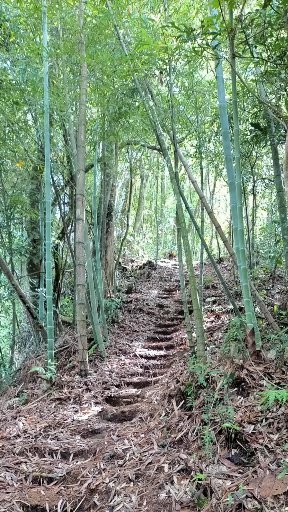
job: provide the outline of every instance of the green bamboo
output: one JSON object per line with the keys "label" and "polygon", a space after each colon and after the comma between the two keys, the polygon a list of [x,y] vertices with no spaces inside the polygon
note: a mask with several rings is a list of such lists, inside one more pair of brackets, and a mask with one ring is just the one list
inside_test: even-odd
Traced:
{"label": "green bamboo", "polygon": [[[201,237],[200,253],[199,276],[199,299],[201,307],[203,308],[203,290],[204,282],[203,284],[204,274],[204,247],[202,241],[204,237],[205,226],[205,222],[204,207],[202,202],[200,200],[200,215],[201,231],[202,239]],[[200,173],[200,184],[202,193],[204,193],[204,176],[203,153],[203,147],[201,135],[197,102],[196,103],[196,116],[197,138],[197,142],[199,159]]]}
{"label": "green bamboo", "polygon": [[181,229],[179,221],[179,216],[176,208],[176,219],[177,241],[177,252],[179,268],[179,275],[181,295],[183,306],[185,327],[190,348],[194,347],[193,346],[193,336],[189,311],[187,293],[185,285],[184,267],[183,258],[182,242]]}
{"label": "green bamboo", "polygon": [[[287,206],[284,187],[282,177],[281,167],[277,142],[275,132],[275,126],[272,114],[266,106],[265,108],[265,117],[267,121],[268,134],[271,151],[273,167],[275,190],[276,188],[276,195],[278,212],[282,239],[284,256],[286,277],[288,277],[288,223]],[[267,103],[266,93],[263,84],[259,82],[258,86],[260,98]]]}
{"label": "green bamboo", "polygon": [[[237,91],[236,62],[234,42],[235,34],[234,30],[233,9],[229,10],[231,37],[230,35],[230,42],[231,75],[232,91],[233,124],[234,128],[234,143],[235,165],[235,179],[236,199],[237,211],[233,214],[237,216],[238,224],[238,237],[239,257],[238,268],[240,265],[240,278],[247,324],[249,330],[254,328],[255,332],[256,343],[259,349],[261,345],[261,339],[259,329],[257,323],[250,287],[250,279],[248,269],[246,249],[243,215],[242,184],[241,162],[240,151],[240,134],[238,108]],[[227,104],[226,109],[227,112]]]}
{"label": "green bamboo", "polygon": [[92,254],[90,242],[88,232],[88,228],[86,222],[85,225],[84,232],[87,272],[88,282],[90,302],[92,321],[92,326],[94,334],[95,341],[103,358],[106,356],[105,347],[101,331],[99,318],[98,313],[99,304],[95,287],[94,279],[93,275]]}
{"label": "green bamboo", "polygon": [[109,336],[108,335],[108,331],[104,306],[104,297],[103,276],[101,260],[100,247],[99,233],[98,226],[98,208],[97,191],[98,169],[98,145],[96,140],[95,156],[93,174],[93,228],[95,259],[95,263],[93,267],[95,270],[95,279],[96,291],[98,299],[100,312],[100,319],[103,331],[103,336],[106,343],[108,343]]}
{"label": "green bamboo", "polygon": [[[120,243],[120,245],[117,256],[115,264],[115,271],[117,271],[122,253],[124,246],[125,243],[129,233],[130,225],[130,218],[132,202],[133,190],[133,171],[132,156],[129,152],[128,154],[129,160],[129,182],[128,197],[128,201],[126,215],[126,225],[124,234]],[[126,199],[124,202],[126,203]]]}
{"label": "green bamboo", "polygon": [[44,214],[45,216],[44,207],[44,199],[41,193],[40,202],[40,226],[41,248],[41,266],[40,279],[39,302],[39,316],[40,322],[44,324],[45,320],[45,296],[44,292],[45,286],[45,266],[44,262],[45,248],[44,240],[45,232],[45,221]]}
{"label": "green bamboo", "polygon": [[188,213],[196,232],[198,235],[201,242],[214,269],[223,288],[226,295],[232,306],[234,310],[236,315],[241,318],[242,317],[240,313],[237,305],[231,293],[227,284],[224,279],[218,266],[210,250],[208,245],[205,240],[201,227],[199,227],[192,210],[189,205],[187,200],[180,186],[179,179],[176,179],[180,195],[184,205]]}
{"label": "green bamboo", "polygon": [[[235,174],[230,134],[227,103],[226,99],[224,78],[222,62],[222,58],[218,43],[215,39],[213,45],[216,63],[215,69],[216,73],[218,100],[222,142],[229,189],[231,214],[232,215],[233,231],[237,264],[242,292],[246,318],[246,322],[248,331],[255,331],[256,342],[259,347],[261,342],[251,295],[246,253],[245,244],[243,216],[242,195],[241,170],[240,161],[240,148],[239,127],[237,101],[236,75],[231,74],[232,82],[233,108],[234,132],[235,158],[235,162],[236,176]],[[215,18],[217,11],[213,8],[212,13]]]}
{"label": "green bamboo", "polygon": [[82,377],[87,377],[89,372],[88,353],[87,330],[86,316],[87,314],[86,299],[85,252],[85,205],[86,201],[85,192],[85,170],[86,148],[86,118],[87,102],[88,80],[88,71],[86,57],[85,30],[84,24],[85,20],[85,0],[79,0],[78,9],[79,51],[80,61],[79,94],[78,120],[77,139],[77,167],[75,197],[75,263],[76,273],[75,277],[76,295],[76,318],[78,345],[78,352],[79,372]]}
{"label": "green bamboo", "polygon": [[189,277],[190,288],[195,324],[197,351],[197,358],[201,361],[206,362],[206,355],[205,348],[206,340],[203,323],[203,317],[198,295],[196,278],[193,263],[192,256],[185,219],[178,188],[176,182],[174,170],[165,139],[158,117],[155,105],[152,96],[150,103],[147,95],[147,98],[142,88],[140,86],[140,91],[145,106],[150,117],[150,120],[166,163],[173,191],[175,197],[178,210],[178,215],[181,231],[184,251]]}
{"label": "green bamboo", "polygon": [[140,165],[140,182],[138,199],[137,204],[137,209],[136,211],[134,223],[133,230],[134,237],[136,237],[139,232],[143,219],[143,215],[145,202],[145,198],[146,178],[145,174],[144,165],[142,164],[142,160],[141,158]]}
{"label": "green bamboo", "polygon": [[156,174],[156,186],[155,207],[155,214],[156,234],[156,244],[155,259],[156,265],[157,265],[159,257],[159,234],[160,222],[158,210],[159,196],[159,173],[160,169],[159,160],[159,156],[157,157]]}
{"label": "green bamboo", "polygon": [[44,137],[45,159],[45,267],[46,289],[46,319],[47,341],[48,372],[52,377],[55,373],[54,346],[54,331],[53,308],[52,263],[51,236],[51,179],[50,130],[49,113],[50,109],[49,98],[49,75],[48,40],[47,13],[47,0],[43,0],[42,16],[43,22],[43,54],[44,76]]}

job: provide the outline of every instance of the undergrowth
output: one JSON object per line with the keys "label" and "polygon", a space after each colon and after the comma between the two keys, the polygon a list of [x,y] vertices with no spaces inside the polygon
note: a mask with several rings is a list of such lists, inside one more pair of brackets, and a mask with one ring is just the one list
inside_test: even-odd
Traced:
{"label": "undergrowth", "polygon": [[266,409],[270,409],[274,407],[275,406],[279,406],[284,405],[287,403],[288,399],[288,389],[279,389],[271,388],[259,393],[260,397],[260,405]]}
{"label": "undergrowth", "polygon": [[231,381],[230,374],[226,375],[224,370],[211,368],[206,364],[199,363],[194,357],[189,361],[189,369],[191,374],[191,378],[186,384],[184,391],[186,410],[192,410],[196,406],[199,415],[197,400],[200,399],[200,409],[201,420],[199,428],[199,437],[203,451],[208,458],[211,459],[216,448],[216,431],[224,433],[225,438],[232,439],[238,435],[240,428],[235,419],[235,411],[232,405],[229,392]]}
{"label": "undergrowth", "polygon": [[122,303],[122,298],[112,297],[111,298],[105,299],[104,304],[105,314],[107,323],[110,324],[114,323],[119,321]]}
{"label": "undergrowth", "polygon": [[227,331],[225,335],[223,344],[221,348],[221,352],[223,356],[230,359],[235,360],[246,358],[248,354],[247,349],[245,345],[246,332],[245,331],[245,324],[243,320],[239,317],[235,317],[230,320]]}

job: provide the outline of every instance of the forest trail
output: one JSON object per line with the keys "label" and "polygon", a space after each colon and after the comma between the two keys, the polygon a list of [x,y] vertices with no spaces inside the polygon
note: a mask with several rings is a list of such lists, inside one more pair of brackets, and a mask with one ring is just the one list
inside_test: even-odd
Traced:
{"label": "forest trail", "polygon": [[[77,345],[73,333],[66,333],[57,349],[58,376],[54,385],[47,390],[42,379],[30,371],[33,361],[23,367],[16,383],[8,388],[1,398],[0,452],[1,462],[0,485],[0,512],[7,512],[219,512],[287,510],[288,476],[277,478],[285,460],[288,404],[280,404],[268,409],[261,406],[260,398],[272,378],[280,384],[287,381],[285,368],[277,368],[268,360],[230,362],[220,353],[231,312],[223,293],[209,266],[205,265],[204,310],[205,331],[209,337],[209,369],[206,375],[196,367],[188,372],[189,350],[183,324],[183,310],[180,298],[177,262],[165,260],[156,266],[150,261],[128,274],[121,318],[111,329],[107,360],[103,362],[97,353],[90,354],[90,373],[87,379],[79,378],[76,360]],[[232,288],[231,267],[225,263],[221,268]],[[33,363],[38,366],[44,365],[43,357],[37,357]]]}
{"label": "forest trail", "polygon": [[[177,493],[181,495],[180,504],[190,499],[186,488],[190,480],[184,475],[177,481],[177,471],[183,472],[187,455],[173,447],[173,439],[179,442],[187,429],[185,422],[171,433],[171,422],[178,422],[180,413],[175,394],[188,357],[187,341],[183,331],[183,313],[179,289],[179,280],[176,262],[168,260],[159,264],[156,271],[144,265],[132,294],[126,295],[123,317],[111,332],[112,344],[105,363],[93,356],[89,378],[82,381],[70,363],[71,348],[60,349],[62,370],[54,387],[44,395],[37,377],[27,373],[27,382],[22,383],[6,407],[5,419],[1,426],[0,448],[3,462],[0,480],[0,511],[88,511],[186,510],[175,507],[178,502]],[[17,402],[27,396],[30,402],[21,406]]]}

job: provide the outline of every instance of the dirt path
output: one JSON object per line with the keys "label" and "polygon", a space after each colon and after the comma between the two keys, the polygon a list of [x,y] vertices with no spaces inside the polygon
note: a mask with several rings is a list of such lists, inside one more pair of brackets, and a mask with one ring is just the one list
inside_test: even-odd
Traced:
{"label": "dirt path", "polygon": [[[265,354],[257,360],[233,360],[223,357],[223,342],[231,312],[223,293],[209,266],[205,265],[204,316],[209,367],[206,376],[196,367],[188,372],[189,353],[183,327],[183,309],[180,298],[177,264],[166,261],[155,269],[146,264],[137,274],[125,297],[122,316],[111,332],[107,359],[103,363],[97,354],[91,355],[90,376],[82,380],[77,373],[77,348],[73,333],[66,333],[58,350],[58,377],[54,386],[45,392],[42,380],[30,371],[30,367],[44,365],[40,357],[22,369],[17,384],[9,388],[0,400],[1,419],[0,426],[0,512],[194,512],[222,512],[286,510],[288,505],[287,440],[288,403],[276,403],[268,408],[261,406],[260,398],[267,389],[267,384],[275,383],[285,390],[287,386],[287,373],[285,365],[279,368]],[[231,287],[235,287],[229,265],[224,262],[221,269]],[[279,481],[278,474],[285,468],[285,476]]]}
{"label": "dirt path", "polygon": [[[61,352],[60,370],[63,376],[58,378],[55,387],[43,396],[38,378],[29,375],[29,380],[14,391],[15,398],[10,399],[1,427],[0,440],[2,471],[0,478],[0,510],[29,512],[100,511],[154,511],[185,510],[181,505],[189,502],[188,483],[185,467],[188,455],[175,448],[185,434],[186,425],[179,422],[180,408],[175,396],[180,377],[184,371],[187,354],[186,338],[183,332],[183,312],[179,292],[177,265],[173,262],[166,262],[153,271],[146,267],[137,281],[135,293],[127,295],[123,318],[113,329],[111,346],[107,360],[103,363],[94,355],[89,378],[84,381],[77,376],[70,349]],[[18,402],[26,395],[30,398],[28,404],[21,406]],[[178,423],[172,433],[173,422]]]}

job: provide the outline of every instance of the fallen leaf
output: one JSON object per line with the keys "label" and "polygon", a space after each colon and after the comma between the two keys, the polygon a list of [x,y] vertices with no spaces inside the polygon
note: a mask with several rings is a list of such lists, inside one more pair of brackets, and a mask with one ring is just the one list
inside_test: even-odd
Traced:
{"label": "fallen leaf", "polygon": [[259,478],[252,480],[248,487],[257,497],[267,498],[285,493],[288,489],[288,475],[286,475],[282,478],[279,478],[277,474],[273,473],[270,473],[263,478]]}

